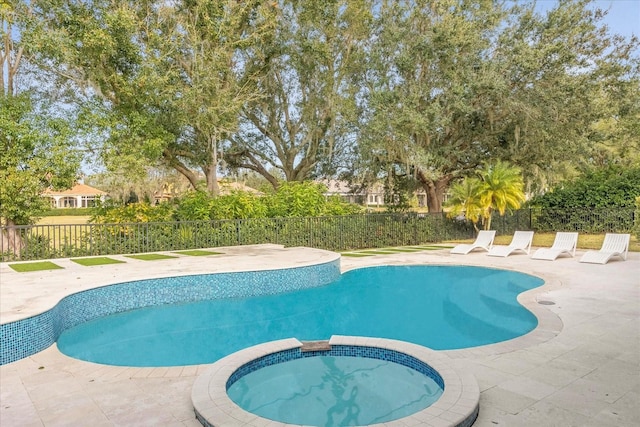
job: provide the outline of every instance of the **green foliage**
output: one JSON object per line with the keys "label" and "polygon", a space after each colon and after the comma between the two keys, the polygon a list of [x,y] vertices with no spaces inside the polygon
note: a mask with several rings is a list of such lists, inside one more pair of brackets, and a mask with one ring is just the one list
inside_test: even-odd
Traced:
{"label": "green foliage", "polygon": [[632,217],[635,206],[635,200],[640,194],[640,168],[624,168],[615,166],[592,170],[581,177],[570,182],[566,182],[543,195],[534,198],[528,203],[536,211],[534,218],[538,228],[552,230],[576,230],[592,232],[613,231],[627,231],[632,229],[633,225]]}
{"label": "green foliage", "polygon": [[124,206],[115,205],[111,201],[98,207],[92,221],[103,223],[160,222],[172,218],[178,221],[202,221],[275,217],[300,217],[330,215],[349,215],[361,212],[362,207],[344,202],[338,197],[325,198],[323,185],[311,182],[282,183],[275,194],[260,196],[247,192],[235,191],[230,194],[214,197],[204,191],[191,191],[169,203],[154,206],[144,203],[134,203]]}
{"label": "green foliage", "polygon": [[[367,57],[365,106],[360,128],[363,170],[373,176],[388,173],[390,165],[413,168],[415,178],[428,193],[429,212],[439,211],[441,200],[450,182],[460,177],[473,175],[477,167],[488,158],[505,160],[522,168],[527,191],[537,192],[567,177],[577,166],[594,162],[637,159],[637,121],[640,95],[637,52],[640,45],[637,37],[628,40],[608,34],[601,21],[603,14],[587,1],[561,1],[544,15],[536,13],[535,2],[515,2],[440,0],[429,2],[380,2]],[[607,127],[594,127],[598,122],[612,119],[617,122]],[[598,145],[608,145],[608,155],[600,155]]]}
{"label": "green foliage", "polygon": [[157,1],[133,2],[122,0],[97,0],[90,2],[38,2],[29,26],[22,35],[33,59],[47,65],[75,83],[79,89],[92,88],[87,92],[94,104],[86,113],[85,123],[100,137],[100,152],[109,168],[142,170],[145,165],[161,163],[180,172],[197,189],[200,171],[204,171],[207,190],[215,194],[217,185],[216,175],[220,142],[228,133],[235,131],[242,106],[249,100],[256,98],[255,81],[259,68],[242,73],[243,56],[272,35],[277,18],[276,3],[253,0],[239,2],[234,0],[177,1],[173,2]]}
{"label": "green foliage", "polygon": [[447,206],[449,207],[448,216],[453,217],[462,216],[473,223],[477,230],[477,224],[483,216],[484,210],[479,196],[481,192],[482,182],[480,179],[473,177],[467,177],[463,181],[454,183],[450,189],[450,196],[447,202]]}
{"label": "green foliage", "polygon": [[324,210],[324,215],[329,216],[335,216],[352,215],[359,214],[363,213],[363,208],[356,204],[344,202],[341,197],[336,195],[326,197],[326,202]]}
{"label": "green foliage", "polygon": [[96,208],[96,213],[91,217],[90,222],[95,223],[110,224],[133,223],[164,222],[172,220],[172,211],[169,205],[163,204],[157,206],[153,206],[145,202],[137,202],[122,206],[117,206],[110,203],[102,204]]}
{"label": "green foliage", "polygon": [[490,229],[493,212],[497,211],[502,217],[507,211],[518,209],[525,198],[521,170],[504,162],[499,161],[494,164],[487,164],[483,170],[479,172],[479,178],[466,178],[461,182],[452,186],[452,196],[448,202],[450,209],[449,216],[455,216],[462,215],[473,223],[475,229],[478,222],[481,218],[485,229]]}
{"label": "green foliage", "polygon": [[373,2],[366,0],[334,0],[312,1],[280,0],[280,14],[274,36],[249,54],[246,63],[250,69],[262,70],[257,88],[261,96],[247,103],[243,109],[242,119],[246,124],[240,127],[240,133],[229,137],[231,146],[224,154],[232,166],[257,171],[276,187],[278,183],[272,168],[280,170],[287,181],[305,181],[319,174],[330,174],[336,170],[338,159],[343,159],[353,141],[353,125],[357,120],[356,92],[360,89],[353,81],[361,73],[366,72],[363,59],[365,41],[370,37],[370,24],[373,11]]}
{"label": "green foliage", "polygon": [[278,188],[275,194],[269,197],[266,202],[267,206],[267,216],[272,217],[313,217],[323,215],[326,201],[324,195],[325,187],[321,184],[308,181],[304,182],[286,182],[281,184]]}
{"label": "green foliage", "polygon": [[481,173],[482,184],[480,190],[480,202],[484,210],[485,230],[491,229],[491,219],[493,210],[498,211],[502,217],[507,210],[514,210],[519,208],[521,204],[525,199],[525,195],[523,189],[524,185],[520,168],[512,166],[505,162],[498,161],[494,164],[488,165]]}
{"label": "green foliage", "polygon": [[633,210],[636,196],[640,195],[640,167],[632,168],[625,168],[613,166],[606,168],[591,170],[581,177],[570,182],[566,182],[543,195],[533,198],[530,202],[530,206],[538,208],[564,210],[570,211],[595,209],[599,208],[616,209],[624,208]]}
{"label": "green foliage", "polygon": [[211,212],[211,219],[234,219],[261,218],[266,216],[267,208],[263,198],[248,192],[242,191],[235,191],[230,194],[216,197],[213,201]]}
{"label": "green foliage", "polygon": [[175,219],[182,221],[217,220],[218,219],[231,219],[254,218],[266,216],[266,207],[263,199],[248,192],[240,191],[235,191],[230,194],[221,196],[214,197],[203,191],[193,191],[174,201],[175,207],[174,215]]}
{"label": "green foliage", "polygon": [[384,199],[385,209],[390,212],[407,212],[410,208],[410,196],[416,189],[415,181],[405,173],[400,174],[393,170],[388,172],[389,173],[384,183]]}
{"label": "green foliage", "polygon": [[172,203],[176,205],[174,216],[178,221],[198,221],[211,219],[211,213],[214,203],[214,197],[203,191],[192,191],[187,193],[178,199],[175,199]]}
{"label": "green foliage", "polygon": [[65,216],[89,216],[93,215],[97,212],[95,208],[58,208],[54,209],[50,209],[43,212],[42,216],[50,217]]}
{"label": "green foliage", "polygon": [[48,208],[48,202],[40,196],[44,190],[50,187],[58,189],[71,187],[76,177],[79,166],[79,155],[71,147],[71,138],[72,132],[68,124],[61,120],[44,116],[34,108],[29,92],[14,96],[0,96],[0,172],[0,217],[9,223],[18,225],[30,224]]}

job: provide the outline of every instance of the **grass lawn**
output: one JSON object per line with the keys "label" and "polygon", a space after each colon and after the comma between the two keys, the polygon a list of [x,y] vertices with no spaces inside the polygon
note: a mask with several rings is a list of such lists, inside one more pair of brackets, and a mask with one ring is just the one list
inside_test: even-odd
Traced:
{"label": "grass lawn", "polygon": [[378,248],[371,248],[346,251],[341,253],[342,256],[349,257],[363,257],[377,255],[404,253],[412,253],[424,251],[436,250],[452,248],[454,246],[442,245],[419,245],[417,246],[389,247],[377,249]]}
{"label": "grass lawn", "polygon": [[36,225],[59,225],[82,224],[87,224],[91,216],[46,216],[37,221]]}
{"label": "grass lawn", "polygon": [[215,255],[222,254],[221,252],[217,252],[204,250],[186,250],[184,251],[174,251],[173,253],[184,255],[193,256],[200,256]]}
{"label": "grass lawn", "polygon": [[9,264],[9,267],[18,272],[33,272],[38,271],[60,269],[64,268],[52,262],[48,261],[43,261],[41,262],[36,262],[13,264]]}
{"label": "grass lawn", "polygon": [[81,258],[71,259],[71,261],[84,266],[90,266],[105,265],[110,264],[125,263],[125,261],[115,259],[106,257],[93,257],[89,258]]}
{"label": "grass lawn", "polygon": [[46,239],[50,239],[57,248],[62,244],[73,246],[79,246],[82,237],[89,229],[88,222],[91,216],[51,216],[42,218],[35,224],[40,227],[35,227],[33,233],[41,236]]}
{"label": "grass lawn", "polygon": [[447,245],[425,245],[421,246],[416,246],[416,247],[421,249],[422,250],[431,250],[448,249],[453,248],[453,246]]}
{"label": "grass lawn", "polygon": [[350,257],[366,257],[376,255],[374,254],[368,253],[350,252],[344,252],[346,253],[341,253],[341,256]]}
{"label": "grass lawn", "polygon": [[127,257],[135,259],[147,261],[160,260],[177,258],[178,257],[161,254],[157,254],[153,253],[151,254],[127,255]]}

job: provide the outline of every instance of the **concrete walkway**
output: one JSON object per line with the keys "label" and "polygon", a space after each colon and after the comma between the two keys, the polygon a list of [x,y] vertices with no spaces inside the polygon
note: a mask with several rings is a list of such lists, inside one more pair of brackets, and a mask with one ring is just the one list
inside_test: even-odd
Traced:
{"label": "concrete walkway", "polygon": [[[541,319],[541,327],[527,336],[504,343],[464,350],[446,352],[456,363],[474,373],[481,388],[480,415],[474,426],[640,426],[640,253],[630,253],[627,261],[612,261],[605,265],[582,264],[577,261],[581,255],[551,261],[533,261],[526,255],[515,255],[505,258],[488,257],[483,253],[451,256],[447,250],[439,250],[342,259],[342,271],[372,265],[429,264],[452,264],[475,265],[517,270],[543,277],[548,284],[521,297],[521,301]],[[190,399],[191,387],[196,377],[208,365],[165,368],[132,368],[107,366],[72,359],[60,353],[55,345],[35,355],[0,367],[0,426],[197,426]],[[173,260],[141,261],[126,258],[127,264],[84,267],[65,260],[55,260],[66,269],[45,272],[17,273],[0,263],[0,322],[5,323],[49,308],[60,296],[89,287],[141,278],[213,272],[247,270],[303,265],[332,255],[323,251],[267,245],[258,247],[221,248],[225,255],[201,257],[181,256]]]}

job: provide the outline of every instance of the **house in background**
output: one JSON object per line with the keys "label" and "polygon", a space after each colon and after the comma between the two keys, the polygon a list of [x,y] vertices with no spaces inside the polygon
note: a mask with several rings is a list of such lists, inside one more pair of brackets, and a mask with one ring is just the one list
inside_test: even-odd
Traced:
{"label": "house in background", "polygon": [[362,205],[380,206],[384,204],[384,193],[382,188],[377,188],[373,191],[371,191],[367,188],[363,188],[356,186],[351,186],[347,181],[331,180],[322,180],[317,182],[319,182],[327,187],[327,190],[324,196],[340,196],[344,202]]}
{"label": "house in background", "polygon": [[[330,196],[339,195],[345,202],[363,205],[369,207],[382,207],[385,203],[385,191],[382,183],[378,183],[365,187],[352,186],[348,183],[344,181],[334,180],[323,180],[319,181],[327,187],[325,195]],[[416,199],[417,207],[426,207],[427,196],[425,190],[420,188],[412,194]]]}
{"label": "house in background", "polygon": [[95,207],[97,200],[104,201],[107,195],[107,193],[101,190],[89,186],[82,183],[76,183],[71,189],[59,191],[48,189],[41,196],[50,199],[52,209],[53,208],[80,208]]}

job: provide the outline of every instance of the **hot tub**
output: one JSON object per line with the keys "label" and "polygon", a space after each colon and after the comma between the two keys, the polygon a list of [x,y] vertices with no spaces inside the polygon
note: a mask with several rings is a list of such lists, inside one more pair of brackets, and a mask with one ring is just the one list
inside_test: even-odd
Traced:
{"label": "hot tub", "polygon": [[478,411],[479,390],[474,376],[452,368],[450,358],[424,347],[400,341],[375,338],[333,336],[329,341],[315,346],[309,346],[295,339],[275,341],[242,350],[217,361],[195,381],[192,392],[192,400],[197,419],[205,426],[240,425],[272,425],[275,420],[279,425],[352,426],[399,422],[402,426],[406,420],[416,423],[431,420],[439,425],[470,426],[475,421]]}

